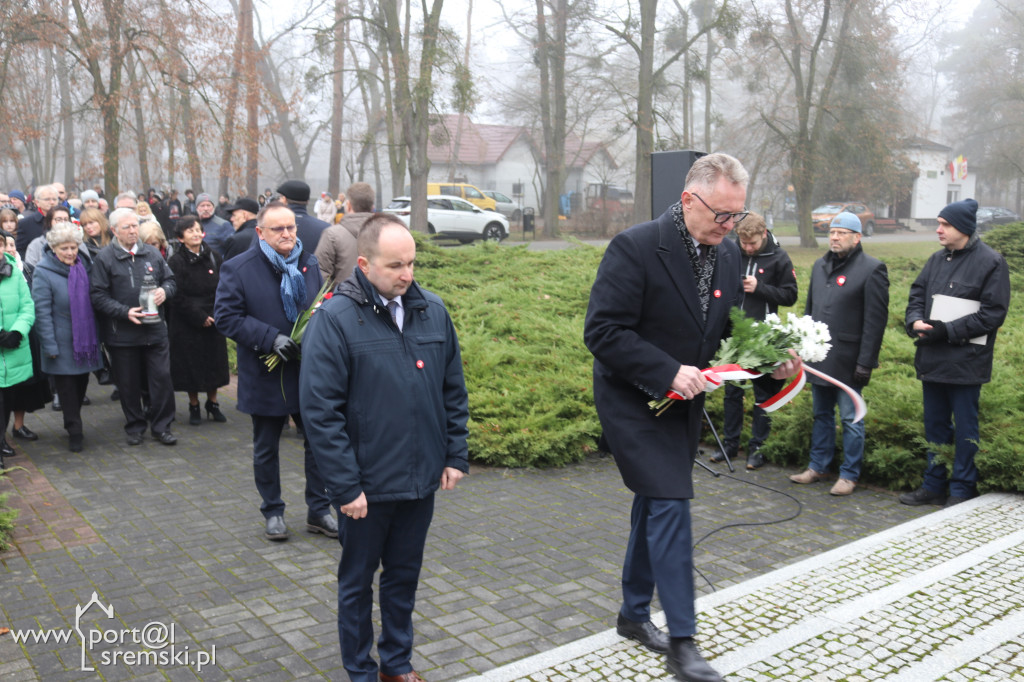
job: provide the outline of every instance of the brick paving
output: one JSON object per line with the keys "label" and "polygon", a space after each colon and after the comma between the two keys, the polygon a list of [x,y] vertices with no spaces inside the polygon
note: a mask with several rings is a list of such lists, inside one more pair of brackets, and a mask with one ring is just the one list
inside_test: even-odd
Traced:
{"label": "brick paving", "polygon": [[[251,422],[237,411],[230,391],[220,399],[229,423],[188,426],[184,394],[178,394],[177,447],[165,447],[149,439],[137,448],[125,445],[122,416],[107,387],[90,386],[85,452],[68,453],[59,415],[46,409],[26,418],[41,440],[17,445],[22,454],[9,462],[26,469],[0,480],[0,491],[12,491],[11,503],[21,510],[13,549],[0,555],[0,629],[69,631],[75,626],[76,608],[92,598],[115,609],[112,621],[95,605],[82,619],[82,631],[114,636],[156,625],[174,627],[174,645],[161,648],[130,643],[99,641],[86,652],[87,671],[81,670],[82,645],[76,632],[66,640],[16,642],[11,633],[0,635],[0,680],[163,679],[346,680],[337,647],[335,573],[340,549],[336,541],[304,532],[300,441],[290,429],[282,439],[282,480],[292,538],[281,545],[266,542],[251,470]],[[554,470],[474,469],[455,491],[439,493],[417,599],[415,667],[432,682],[472,677],[587,638],[607,636],[619,604],[619,570],[628,530],[629,496],[609,458],[592,458],[578,465]],[[801,511],[797,519],[773,525],[727,527],[699,543],[696,553],[699,593],[729,592],[757,577],[932,512],[899,505],[893,493],[862,487],[850,498],[831,498],[827,485],[793,486],[782,469],[770,466],[728,478],[695,471],[694,537],[733,523],[777,521]],[[997,653],[992,670],[1022,655],[1011,647]],[[623,659],[642,660],[627,643],[619,643]],[[651,657],[651,677],[663,675],[662,663]],[[179,658],[159,661],[154,654],[173,649]],[[200,671],[196,655],[215,653]],[[791,495],[745,485],[750,480]],[[125,655],[144,659],[127,663]]]}

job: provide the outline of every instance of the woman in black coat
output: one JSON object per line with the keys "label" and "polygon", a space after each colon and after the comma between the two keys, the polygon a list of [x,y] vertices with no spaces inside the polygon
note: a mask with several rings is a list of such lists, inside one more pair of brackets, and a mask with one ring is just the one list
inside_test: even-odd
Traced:
{"label": "woman in black coat", "polygon": [[226,340],[214,324],[213,311],[222,258],[204,243],[202,226],[195,216],[186,216],[176,223],[175,234],[181,245],[167,261],[175,276],[178,288],[176,295],[169,302],[169,332],[171,375],[175,391],[186,391],[189,397],[189,424],[198,425],[202,420],[198,394],[201,390],[207,393],[205,408],[208,417],[219,422],[226,421],[217,401],[217,389],[230,383]]}

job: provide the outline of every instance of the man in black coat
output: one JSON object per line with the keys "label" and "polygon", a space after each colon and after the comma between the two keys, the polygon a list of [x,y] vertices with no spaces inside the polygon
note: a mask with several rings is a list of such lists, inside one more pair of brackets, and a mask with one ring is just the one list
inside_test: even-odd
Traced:
{"label": "man in black coat", "polygon": [[[843,211],[830,223],[829,252],[814,263],[804,314],[828,325],[832,346],[825,360],[810,365],[860,392],[868,383],[873,369],[878,366],[878,357],[888,317],[889,283],[886,266],[880,261],[864,253],[861,244],[861,222],[856,215]],[[841,497],[853,493],[861,471],[864,450],[865,428],[863,422],[854,422],[855,406],[851,397],[834,385],[815,376],[807,378],[812,385],[814,421],[812,429],[809,469],[789,477],[794,483],[806,484],[824,480],[835,454],[835,410],[838,405],[843,427],[843,462],[838,479],[829,492]]]}
{"label": "man in black coat", "polygon": [[227,207],[231,218],[231,222],[234,227],[235,231],[224,243],[224,251],[223,256],[226,261],[247,251],[258,241],[257,232],[257,215],[261,209],[255,200],[245,197],[240,197],[235,204]]}
{"label": "man in black coat", "polygon": [[[748,317],[762,321],[770,314],[777,314],[779,306],[791,306],[796,302],[798,291],[794,268],[788,255],[765,225],[764,217],[752,212],[736,229],[739,245],[743,253],[740,263],[744,293],[742,306]],[[771,419],[765,411],[756,405],[770,398],[782,388],[781,383],[776,382],[772,385],[757,383],[753,390],[755,401],[750,438],[746,453],[746,468],[751,471],[765,465],[765,459],[759,448],[770,435]],[[726,453],[731,458],[737,457],[743,422],[744,387],[731,382],[725,385],[723,443],[725,452],[718,452],[709,459],[713,462],[722,461]]]}
{"label": "man in black coat", "polygon": [[918,490],[901,495],[900,502],[910,505],[933,504],[951,506],[976,496],[978,473],[974,460],[979,444],[978,414],[981,385],[990,381],[997,329],[1005,322],[1010,299],[1010,285],[1007,263],[1002,256],[980,240],[976,233],[977,202],[971,198],[949,204],[939,213],[937,233],[942,249],[932,255],[911,287],[905,321],[907,333],[916,340],[915,368],[923,389],[925,437],[929,444],[956,444],[951,478],[944,464],[935,461],[936,454],[929,450],[923,485]]}
{"label": "man in black coat", "polygon": [[[668,653],[668,670],[683,679],[705,681],[722,679],[704,660],[694,642],[696,627],[689,499],[693,498],[692,469],[700,438],[705,382],[701,369],[707,366],[728,331],[729,310],[741,302],[739,248],[724,238],[745,215],[747,173],[736,159],[724,154],[713,154],[697,159],[687,176],[681,200],[656,220],[634,226],[616,236],[609,244],[593,285],[585,325],[585,342],[594,356],[594,399],[603,430],[602,446],[613,454],[626,486],[635,493],[631,517],[631,530],[622,576],[624,602],[618,614],[617,629],[621,636],[636,639],[653,651]],[[669,637],[650,622],[650,603],[656,586],[667,620]],[[660,416],[646,406],[649,400],[663,398],[670,389],[684,397]],[[798,358],[783,364],[772,376],[779,380],[799,370]]]}
{"label": "man in black coat", "polygon": [[19,254],[24,258],[26,250],[31,242],[45,233],[44,218],[45,214],[58,203],[58,195],[56,189],[50,185],[43,185],[36,188],[34,199],[35,208],[27,208],[18,224],[16,239],[16,247]]}
{"label": "man in black coat", "polygon": [[[308,214],[307,210],[310,194],[310,188],[308,184],[300,180],[288,180],[278,187],[277,191],[286,202],[288,206],[295,214],[298,227],[298,237],[311,254],[316,251],[322,233],[329,227],[328,223]],[[347,277],[349,273],[345,273],[343,277]]]}
{"label": "man in black coat", "polygon": [[[133,209],[121,208],[111,212],[110,225],[115,239],[96,255],[90,275],[90,298],[98,318],[102,340],[109,352],[113,371],[126,421],[125,429],[129,445],[140,445],[148,421],[154,438],[165,445],[174,445],[177,440],[170,429],[175,413],[174,391],[170,374],[168,333],[164,319],[154,311],[176,292],[175,277],[158,250],[138,240],[139,220]],[[147,287],[152,304],[148,312],[140,304],[140,292]],[[149,408],[143,408],[143,381],[148,389]]]}

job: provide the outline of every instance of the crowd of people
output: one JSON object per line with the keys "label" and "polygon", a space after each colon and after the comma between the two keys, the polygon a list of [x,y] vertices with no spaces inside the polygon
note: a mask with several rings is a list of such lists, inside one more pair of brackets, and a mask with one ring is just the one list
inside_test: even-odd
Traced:
{"label": "crowd of people", "polygon": [[[24,416],[53,400],[63,410],[70,451],[84,448],[81,412],[91,372],[111,379],[118,389],[128,445],[140,445],[148,428],[159,443],[174,445],[175,391],[188,394],[190,424],[227,421],[216,398],[228,379],[226,336],[237,343],[238,409],[252,418],[254,478],[268,541],[289,539],[280,475],[279,439],[290,418],[304,436],[306,530],[342,542],[338,574],[338,629],[343,665],[354,682],[423,682],[412,666],[414,599],[437,490],[452,490],[468,469],[468,403],[457,334],[442,300],[413,280],[416,242],[397,216],[374,212],[374,192],[363,182],[349,187],[341,219],[326,192],[309,215],[310,186],[293,179],[260,196],[214,201],[206,194],[118,195],[108,216],[99,192],[84,192],[77,207],[59,184],[0,195],[0,234],[6,247],[0,265],[0,383],[4,434],[13,414],[14,438],[36,439]],[[625,485],[634,493],[616,630],[666,657],[667,670],[680,680],[721,680],[697,648],[690,499],[694,496],[692,472],[701,439],[706,368],[730,329],[730,311],[737,306],[758,320],[797,300],[797,281],[789,258],[759,217],[745,210],[748,174],[737,159],[717,152],[695,161],[678,200],[658,218],[632,227],[612,238],[595,276],[584,325],[584,341],[594,357],[594,402],[602,427],[601,449],[613,454]],[[903,325],[917,348],[914,364],[923,387],[925,431],[930,448],[953,445],[953,466],[930,451],[922,488],[899,497],[905,505],[957,505],[977,494],[978,402],[981,385],[991,379],[994,339],[1007,314],[1010,292],[1007,262],[977,237],[977,202],[967,199],[946,205],[937,219],[940,245],[912,286]],[[814,416],[807,470],[789,478],[799,485],[832,478],[838,409],[843,426],[843,458],[831,495],[852,495],[860,477],[865,433],[853,410],[877,363],[888,316],[889,282],[885,264],[863,252],[859,218],[842,212],[830,223],[829,250],[812,268],[804,313],[829,328],[833,346],[825,360],[806,365],[840,380],[850,392],[811,378]],[[723,460],[738,456],[743,419],[742,391],[727,393]],[[792,358],[753,381],[759,402],[804,367],[792,350]],[[771,420],[757,410],[746,450],[748,470],[765,465],[760,447],[770,435]],[[291,327],[317,300],[325,282],[336,284],[308,324],[304,361]],[[378,661],[372,657],[373,578],[380,567]],[[681,399],[674,410],[655,414],[646,403],[671,391]],[[650,620],[655,591],[665,612],[667,633]],[[725,237],[737,227],[738,243]]]}
{"label": "crowd of people", "polygon": [[329,223],[307,214],[311,188],[303,181],[288,181],[255,197],[239,197],[234,201],[187,189],[179,199],[178,191],[121,192],[110,203],[98,188],[70,196],[62,183],[37,186],[31,191],[0,192],[0,233],[5,251],[0,262],[0,395],[4,437],[0,438],[0,464],[17,453],[5,435],[10,423],[12,438],[31,441],[39,438],[26,422],[26,415],[46,407],[62,412],[70,450],[77,453],[86,447],[81,408],[90,403],[87,392],[91,374],[99,384],[115,384],[112,399],[121,401],[128,444],[141,444],[148,429],[158,443],[175,445],[176,391],[188,395],[188,425],[228,421],[218,402],[218,392],[230,382],[226,335],[213,314],[223,263],[257,246],[257,216],[266,206],[286,206],[292,211],[305,252],[311,256],[317,249],[321,234],[331,228],[326,254],[340,280],[355,267],[355,238],[359,225],[350,221],[349,230],[333,224],[347,213],[364,221],[373,213],[373,191],[364,183],[354,184],[358,207],[336,206]]}

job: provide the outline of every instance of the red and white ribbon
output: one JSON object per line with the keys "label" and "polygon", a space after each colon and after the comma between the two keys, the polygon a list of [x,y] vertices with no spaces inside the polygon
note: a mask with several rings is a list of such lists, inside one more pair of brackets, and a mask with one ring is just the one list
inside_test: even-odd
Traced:
{"label": "red and white ribbon", "polygon": [[[861,395],[845,384],[824,373],[804,364],[799,371],[784,388],[767,400],[757,405],[767,412],[773,412],[791,401],[803,388],[806,382],[805,371],[818,377],[834,385],[845,392],[853,401],[855,408],[854,423],[861,421],[866,415],[866,404]],[[712,367],[701,370],[706,382],[705,391],[710,392],[718,388],[726,381],[738,381],[758,378],[764,374],[744,369],[738,365],[732,364]],[[678,400],[686,399],[672,390],[668,390],[666,397]]]}

